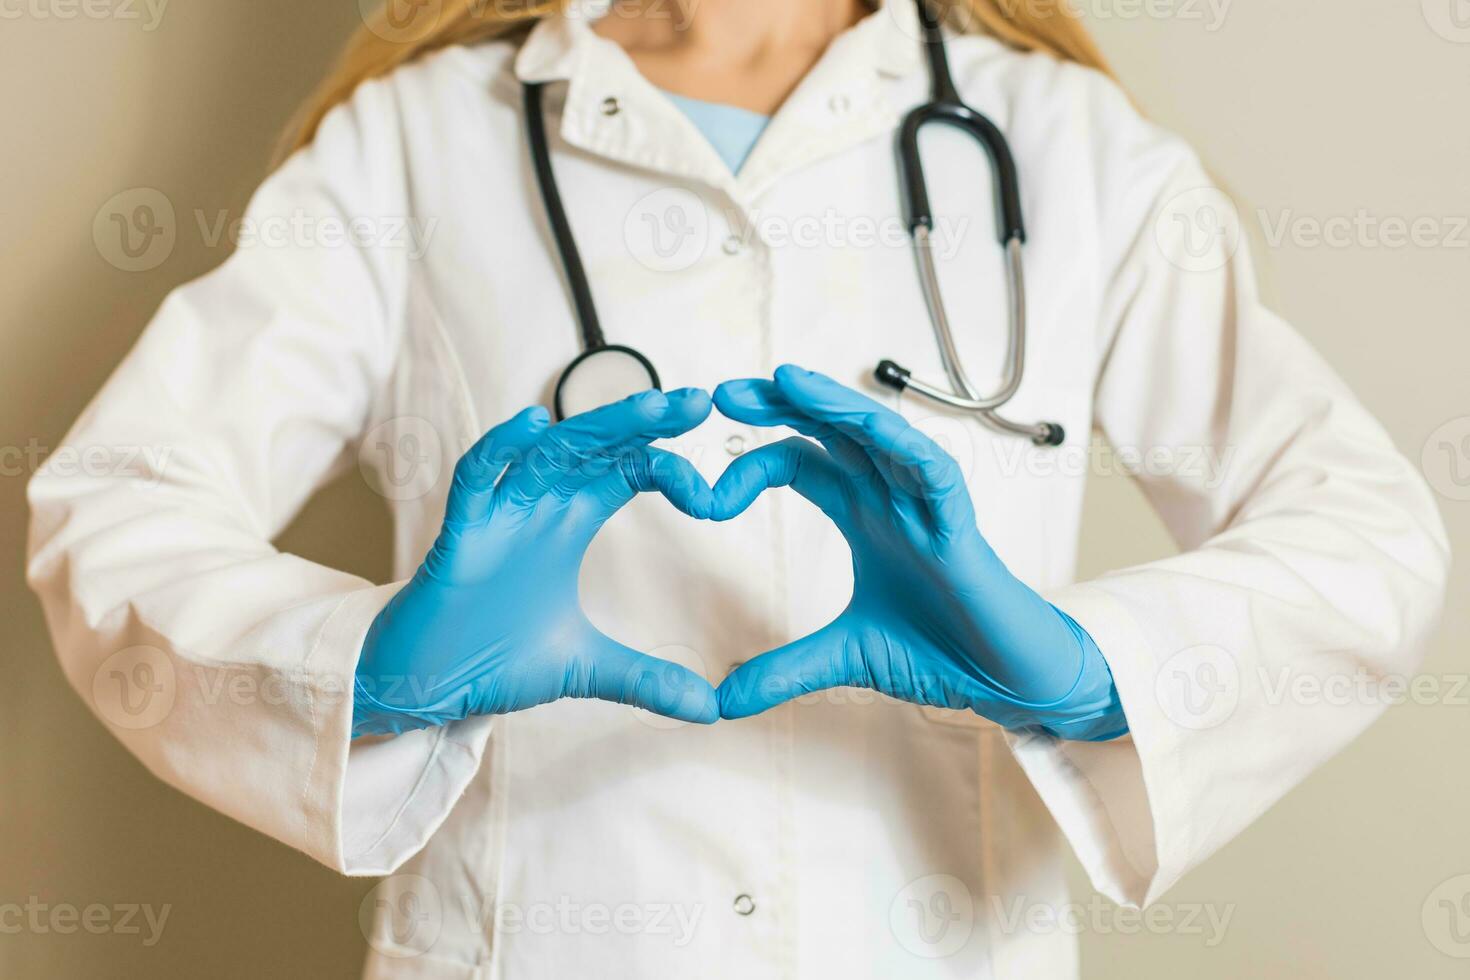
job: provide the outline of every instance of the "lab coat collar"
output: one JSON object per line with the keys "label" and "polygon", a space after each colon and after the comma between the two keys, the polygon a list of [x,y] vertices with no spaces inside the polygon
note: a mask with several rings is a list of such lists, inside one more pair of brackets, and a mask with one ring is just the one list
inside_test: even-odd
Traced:
{"label": "lab coat collar", "polygon": [[[923,65],[917,11],[908,0],[884,0],[875,11],[837,38],[774,116],[738,175],[733,175],[688,118],[641,75],[623,48],[593,32],[591,25],[611,7],[609,0],[582,0],[539,22],[524,41],[514,61],[514,73],[520,81],[569,81],[561,108],[560,138],[572,146],[628,164],[704,183],[722,191],[738,206],[752,202],[779,177],[896,126],[898,112],[885,95],[883,79],[906,76]],[[556,95],[548,92],[548,111],[557,109]]]}

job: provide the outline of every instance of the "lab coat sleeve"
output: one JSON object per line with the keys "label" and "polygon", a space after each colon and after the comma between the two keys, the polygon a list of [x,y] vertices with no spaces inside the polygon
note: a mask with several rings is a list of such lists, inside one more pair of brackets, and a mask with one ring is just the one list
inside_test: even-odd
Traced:
{"label": "lab coat sleeve", "polygon": [[271,543],[316,488],[355,463],[355,444],[392,372],[402,330],[410,255],[392,228],[408,213],[394,102],[387,82],[372,82],[327,118],[314,145],[292,157],[254,196],[241,228],[250,235],[218,270],[171,293],[136,345],[29,484],[32,515],[28,580],[39,595],[66,677],[105,725],[157,776],[195,798],[344,872],[366,874],[387,871],[417,850],[444,818],[477,768],[489,723],[483,719],[385,742],[350,742],[351,683],[363,635],[398,585],[381,586],[278,550]]}
{"label": "lab coat sleeve", "polygon": [[1115,91],[1101,93],[1098,198],[1104,260],[1095,420],[1113,448],[1148,453],[1136,479],[1182,549],[1179,555],[1053,591],[1046,596],[1088,630],[1110,665],[1132,734],[1116,742],[1091,744],[1010,735],[1013,751],[1101,891],[1122,903],[1150,903],[1365,729],[1392,699],[1393,685],[1412,676],[1442,603],[1448,564],[1447,539],[1430,491],[1382,428],[1302,337],[1262,305],[1228,199],[1216,192],[1189,148],[1140,119]]}

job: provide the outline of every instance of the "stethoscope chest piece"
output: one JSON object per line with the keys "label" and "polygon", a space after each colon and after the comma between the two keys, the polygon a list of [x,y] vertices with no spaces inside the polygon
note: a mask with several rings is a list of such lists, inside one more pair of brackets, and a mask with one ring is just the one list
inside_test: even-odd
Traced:
{"label": "stethoscope chest piece", "polygon": [[591,291],[554,177],[542,111],[542,83],[525,83],[523,90],[529,148],[537,182],[571,292],[580,328],[583,351],[562,372],[554,390],[553,407],[557,422],[616,401],[636,393],[661,387],[659,376],[649,359],[630,347],[606,343]]}
{"label": "stethoscope chest piece", "polygon": [[558,421],[622,399],[636,393],[662,387],[657,373],[650,360],[632,348],[618,345],[603,345],[586,350],[573,360],[563,372],[556,385],[553,407]]}

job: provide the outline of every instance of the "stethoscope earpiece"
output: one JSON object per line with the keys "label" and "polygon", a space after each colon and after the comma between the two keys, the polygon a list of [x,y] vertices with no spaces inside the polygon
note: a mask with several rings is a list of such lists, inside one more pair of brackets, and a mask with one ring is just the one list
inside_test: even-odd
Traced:
{"label": "stethoscope earpiece", "polygon": [[898,391],[912,390],[936,401],[976,413],[994,428],[1007,433],[1025,436],[1037,446],[1056,447],[1063,444],[1066,438],[1064,426],[1056,422],[1043,422],[1027,425],[1012,422],[996,414],[993,409],[966,404],[951,394],[912,379],[910,371],[889,359],[883,359],[875,368],[874,377],[882,385]]}
{"label": "stethoscope earpiece", "polygon": [[883,359],[877,366],[874,372],[875,379],[882,385],[901,391],[907,387],[910,372],[889,359]]}

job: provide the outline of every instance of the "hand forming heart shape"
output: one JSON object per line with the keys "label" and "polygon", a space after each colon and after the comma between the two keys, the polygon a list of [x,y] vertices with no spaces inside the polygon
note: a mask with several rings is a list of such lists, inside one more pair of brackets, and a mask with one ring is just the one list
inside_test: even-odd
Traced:
{"label": "hand forming heart shape", "polygon": [[[1084,630],[1009,573],[978,532],[968,489],[954,460],[896,413],[822,375],[786,365],[770,379],[728,381],[715,389],[714,404],[728,417],[757,426],[789,426],[804,435],[763,446],[736,459],[711,489],[686,460],[648,444],[698,426],[711,409],[704,391],[647,392],[548,428],[545,412],[534,408],[489,432],[457,466],[443,530],[419,571],[378,616],[364,643],[355,692],[354,733],[396,732],[482,713],[504,713],[562,697],[594,697],[634,704],[671,717],[702,722],[753,715],[798,695],[838,686],[864,687],[920,704],[973,710],[1010,728],[1037,727],[1072,738],[1112,738],[1125,728],[1108,668]],[[853,550],[853,599],[834,621],[812,634],[745,662],[715,690],[695,673],[630,649],[595,630],[576,603],[576,572],[596,530],[639,491],[656,490],[689,516],[726,521],[739,515],[766,489],[789,485],[831,518]],[[398,699],[382,693],[397,680]]]}

